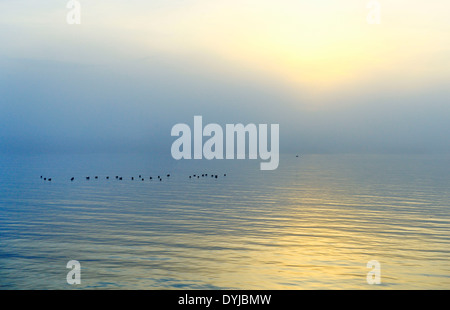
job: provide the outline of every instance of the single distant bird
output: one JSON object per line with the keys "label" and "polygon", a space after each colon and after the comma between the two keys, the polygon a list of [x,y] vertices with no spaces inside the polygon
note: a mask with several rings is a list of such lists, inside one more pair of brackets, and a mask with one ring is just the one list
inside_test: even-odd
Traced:
{"label": "single distant bird", "polygon": [[46,179],[48,178],[44,178],[44,182]]}
{"label": "single distant bird", "polygon": [[223,175],[226,176],[226,174]]}
{"label": "single distant bird", "polygon": [[48,181],[51,181],[53,179],[49,178]]}
{"label": "single distant bird", "polygon": [[72,176],[71,181],[74,181],[74,177],[73,178]]}
{"label": "single distant bird", "polygon": [[151,180],[152,180],[152,177],[148,178]]}
{"label": "single distant bird", "polygon": [[98,176],[95,176],[95,179],[98,179]]}
{"label": "single distant bird", "polygon": [[90,177],[86,177],[86,180],[90,180]]}
{"label": "single distant bird", "polygon": [[107,176],[106,179],[109,179],[109,176]]}
{"label": "single distant bird", "polygon": [[44,176],[40,176],[41,180],[43,177]]}
{"label": "single distant bird", "polygon": [[119,180],[122,180],[122,177],[119,177]]}
{"label": "single distant bird", "polygon": [[167,177],[170,177],[170,174],[167,174]]}

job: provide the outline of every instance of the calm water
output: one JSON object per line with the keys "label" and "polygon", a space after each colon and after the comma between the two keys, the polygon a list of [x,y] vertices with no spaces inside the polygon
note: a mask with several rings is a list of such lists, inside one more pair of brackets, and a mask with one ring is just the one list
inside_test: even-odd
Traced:
{"label": "calm water", "polygon": [[[143,155],[39,156],[3,156],[0,160],[0,289],[71,289],[75,288],[126,289],[396,289],[450,289],[450,156],[326,155],[282,156],[278,170],[271,172],[259,171],[259,161],[159,161]],[[74,287],[66,284],[66,265],[69,260],[78,260],[81,264],[81,285]],[[374,287],[366,283],[367,263],[370,259],[381,262],[381,285]],[[208,173],[208,177],[189,179],[188,175]],[[145,181],[130,179],[140,174],[146,177]],[[51,183],[40,180],[39,175],[52,178]],[[219,174],[218,180],[210,177],[210,173]],[[124,177],[123,181],[116,181],[115,175]],[[159,175],[164,176],[161,182],[154,179]],[[90,181],[85,181],[84,176],[92,176]]]}

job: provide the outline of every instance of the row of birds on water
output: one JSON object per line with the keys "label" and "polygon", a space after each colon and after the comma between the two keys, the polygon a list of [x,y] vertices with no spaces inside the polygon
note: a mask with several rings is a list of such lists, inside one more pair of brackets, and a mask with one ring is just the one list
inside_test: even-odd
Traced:
{"label": "row of birds on water", "polygon": [[[193,174],[195,175],[189,176],[190,180],[192,178],[200,178],[200,175],[199,175]],[[218,177],[218,175],[211,174],[210,176],[217,179]],[[208,177],[208,174],[202,174],[201,177]],[[222,176],[226,177],[227,175],[225,174]]]}
{"label": "row of birds on water", "polygon": [[[199,175],[195,174],[193,175],[189,175],[189,179],[195,178],[206,177],[210,176],[217,179],[219,175],[215,174],[209,174],[211,175],[205,174],[203,174]],[[39,177],[45,181],[52,181],[52,178],[49,178],[41,176]],[[139,179],[142,181],[146,180],[145,179],[142,175],[139,175],[137,179]],[[119,180],[123,180],[123,177],[119,176],[115,176],[115,179]],[[161,175],[156,178],[160,180],[158,181],[162,181]],[[72,177],[70,180],[70,181],[74,181],[76,177]],[[90,180],[90,177],[88,176],[87,175],[86,180]],[[152,180],[154,178],[150,176],[148,180]],[[166,177],[169,178],[171,174],[167,174]],[[108,176],[106,176],[106,179],[108,180],[111,178]],[[131,180],[135,180],[135,177],[131,177]],[[95,176],[94,179],[98,179],[98,176]],[[226,177],[226,173],[222,176]],[[300,155],[296,155],[297,159],[299,156]]]}
{"label": "row of birds on water", "polygon": [[[216,179],[218,178],[218,174],[209,174],[211,175],[205,174],[198,175],[196,174],[192,174],[194,175],[189,175],[189,179],[195,178],[199,179],[201,177],[207,177],[209,176]],[[139,180],[143,181],[146,179],[141,175],[140,175],[136,178],[131,176],[131,180]],[[41,179],[45,181],[52,181],[52,178],[45,177],[41,175],[40,178]],[[123,176],[115,176],[116,181],[117,180],[123,180]],[[90,175],[85,177],[86,181],[91,179]],[[158,181],[162,181],[162,180],[161,176],[157,176]],[[75,179],[75,177],[71,177],[69,180],[73,182]],[[167,174],[165,177],[170,178],[171,174]],[[111,178],[107,175],[105,178],[108,180]],[[94,179],[99,179],[99,177],[95,175]],[[149,180],[153,180],[153,176],[152,178],[150,175]],[[222,175],[225,177],[228,175],[224,174]]]}

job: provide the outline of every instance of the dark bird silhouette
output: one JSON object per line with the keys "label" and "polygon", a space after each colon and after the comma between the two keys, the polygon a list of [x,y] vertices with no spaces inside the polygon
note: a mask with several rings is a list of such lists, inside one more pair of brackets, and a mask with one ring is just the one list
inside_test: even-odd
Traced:
{"label": "dark bird silhouette", "polygon": [[44,176],[40,176],[41,180],[43,177]]}
{"label": "dark bird silhouette", "polygon": [[73,178],[72,176],[71,181],[74,181],[74,177]]}
{"label": "dark bird silhouette", "polygon": [[167,177],[170,177],[170,174],[167,174]]}
{"label": "dark bird silhouette", "polygon": [[90,177],[86,177],[86,180],[90,180]]}
{"label": "dark bird silhouette", "polygon": [[120,176],[115,176],[116,179],[120,178],[118,177]]}
{"label": "dark bird silhouette", "polygon": [[106,179],[109,179],[109,176],[107,176]]}
{"label": "dark bird silhouette", "polygon": [[44,182],[46,179],[48,178],[44,178]]}
{"label": "dark bird silhouette", "polygon": [[162,181],[161,177],[159,180]]}
{"label": "dark bird silhouette", "polygon": [[141,178],[141,175],[139,175],[139,178]]}
{"label": "dark bird silhouette", "polygon": [[143,181],[144,181],[144,178],[140,179]]}
{"label": "dark bird silhouette", "polygon": [[191,178],[191,176],[188,177]]}
{"label": "dark bird silhouette", "polygon": [[216,180],[218,177],[218,175],[215,175]]}
{"label": "dark bird silhouette", "polygon": [[151,180],[152,180],[152,177],[148,178]]}
{"label": "dark bird silhouette", "polygon": [[122,180],[122,177],[119,177],[119,180]]}
{"label": "dark bird silhouette", "polygon": [[49,178],[48,181],[51,181],[53,179]]}
{"label": "dark bird silhouette", "polygon": [[134,177],[131,177],[131,180],[134,180]]}
{"label": "dark bird silhouette", "polygon": [[197,176],[198,179],[200,176]]}
{"label": "dark bird silhouette", "polygon": [[160,176],[157,177],[160,179]]}
{"label": "dark bird silhouette", "polygon": [[98,179],[98,176],[95,176],[95,179]]}
{"label": "dark bird silhouette", "polygon": [[223,175],[226,176],[226,174]]}

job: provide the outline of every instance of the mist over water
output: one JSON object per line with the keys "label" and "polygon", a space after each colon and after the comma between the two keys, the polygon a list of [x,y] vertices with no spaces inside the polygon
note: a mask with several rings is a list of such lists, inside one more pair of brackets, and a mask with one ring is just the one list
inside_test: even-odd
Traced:
{"label": "mist over water", "polygon": [[[31,1],[1,0],[0,13],[0,289],[366,289],[450,289],[450,87],[450,36],[449,1],[387,1],[377,13],[367,7],[378,1],[161,0],[109,1]],[[203,124],[279,124],[280,167],[273,171],[260,171],[261,160],[173,160],[171,128],[182,123],[193,129],[194,116],[202,116]],[[67,285],[67,263],[73,259],[81,263],[81,285]],[[381,285],[367,285],[368,262],[374,260],[381,264]],[[72,11],[67,2],[80,2],[79,10]],[[366,18],[377,14],[375,25]]]}
{"label": "mist over water", "polygon": [[[146,155],[71,155],[1,156],[0,161],[0,287],[4,289],[71,289],[76,288],[129,289],[347,289],[384,288],[407,289],[450,289],[450,157],[442,155],[307,155],[297,158],[293,155],[281,155],[279,169],[272,171],[259,171],[259,160],[247,161],[164,160]],[[366,283],[367,263],[370,259],[381,262],[381,286],[371,286]],[[81,286],[71,286],[66,283],[68,260],[78,260],[81,264]],[[40,180],[41,175],[52,178],[51,182]],[[124,177],[122,181],[115,180],[116,175]],[[201,177],[188,179],[194,174]],[[137,179],[141,174],[146,180]]]}

